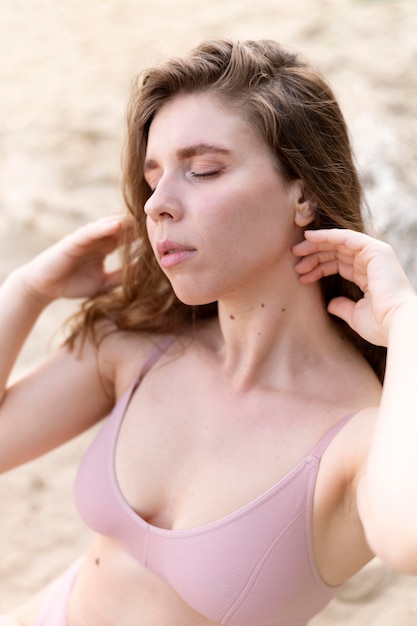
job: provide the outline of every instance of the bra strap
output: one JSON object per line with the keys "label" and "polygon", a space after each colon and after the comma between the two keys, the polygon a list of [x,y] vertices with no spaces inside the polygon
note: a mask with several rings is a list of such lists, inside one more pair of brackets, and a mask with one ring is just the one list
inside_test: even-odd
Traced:
{"label": "bra strap", "polygon": [[321,458],[324,452],[330,443],[347,422],[353,417],[353,414],[350,414],[335,424],[322,438],[319,442],[314,448],[311,455],[319,459]]}
{"label": "bra strap", "polygon": [[159,359],[177,339],[177,335],[167,335],[162,338],[151,352],[148,357],[145,361],[142,367],[136,380],[135,385],[136,386],[155,364]]}

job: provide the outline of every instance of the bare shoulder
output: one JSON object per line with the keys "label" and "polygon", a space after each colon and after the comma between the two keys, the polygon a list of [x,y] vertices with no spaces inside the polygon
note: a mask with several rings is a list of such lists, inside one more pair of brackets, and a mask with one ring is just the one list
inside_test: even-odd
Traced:
{"label": "bare shoulder", "polygon": [[[371,441],[382,391],[381,384],[367,363],[361,358],[346,376],[346,401],[350,407],[348,412],[351,416],[334,438],[323,456],[321,464],[321,472],[326,476],[333,477],[334,496],[333,505],[339,506],[354,496],[357,479],[367,455]],[[350,504],[345,509],[353,510]]]}
{"label": "bare shoulder", "polygon": [[120,331],[109,323],[105,323],[99,328],[98,339],[98,355],[99,367],[104,380],[113,387],[116,398],[121,396],[138,376],[148,359],[155,350],[160,350],[164,353],[163,360],[168,360],[182,356],[190,346],[199,342],[199,331],[183,329],[178,333],[170,335],[145,331]]}
{"label": "bare shoulder", "polygon": [[[335,464],[339,468],[339,472],[342,476],[344,485],[354,486],[367,455],[371,441],[377,417],[378,406],[370,406],[361,409],[354,414],[345,425],[334,440],[333,445],[329,447],[328,454],[328,459],[323,459],[324,463]],[[347,496],[343,492],[341,496]]]}
{"label": "bare shoulder", "polygon": [[358,475],[367,456],[373,433],[382,392],[382,385],[367,363],[362,363],[362,367],[355,368],[349,388],[352,392],[353,411],[352,416],[336,438],[333,453],[338,456],[344,482],[347,488],[342,494],[343,497],[350,497],[354,492]]}

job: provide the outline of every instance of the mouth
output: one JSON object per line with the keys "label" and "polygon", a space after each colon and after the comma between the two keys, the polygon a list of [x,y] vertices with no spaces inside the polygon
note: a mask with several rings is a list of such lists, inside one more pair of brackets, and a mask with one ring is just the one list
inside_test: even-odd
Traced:
{"label": "mouth", "polygon": [[176,253],[187,252],[195,251],[195,249],[189,246],[181,244],[176,242],[166,240],[161,242],[157,243],[157,252],[160,258],[166,255],[171,255]]}
{"label": "mouth", "polygon": [[170,249],[165,252],[166,255],[169,255],[186,250],[186,249],[177,247],[177,248]]}
{"label": "mouth", "polygon": [[163,267],[170,267],[183,261],[189,258],[196,252],[195,248],[175,242],[167,240],[159,242],[156,247],[158,256]]}

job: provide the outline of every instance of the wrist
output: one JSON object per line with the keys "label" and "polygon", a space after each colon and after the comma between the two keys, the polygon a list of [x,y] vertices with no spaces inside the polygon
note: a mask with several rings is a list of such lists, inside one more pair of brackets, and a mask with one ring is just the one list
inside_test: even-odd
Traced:
{"label": "wrist", "polygon": [[4,288],[12,290],[17,296],[25,301],[26,306],[29,306],[36,311],[40,311],[51,303],[55,299],[45,295],[32,286],[28,276],[27,266],[21,266],[11,272],[4,282]]}
{"label": "wrist", "polygon": [[401,302],[390,315],[388,327],[388,339],[390,339],[399,332],[402,334],[409,333],[413,333],[417,332],[417,294],[411,294],[405,298]]}

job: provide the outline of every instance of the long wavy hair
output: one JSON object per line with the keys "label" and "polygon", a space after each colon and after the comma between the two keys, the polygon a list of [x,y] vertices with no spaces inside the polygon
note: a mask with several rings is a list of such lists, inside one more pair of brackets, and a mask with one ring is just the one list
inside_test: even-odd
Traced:
{"label": "long wavy hair", "polygon": [[[225,39],[205,41],[186,56],[171,59],[140,74],[134,81],[128,109],[128,129],[123,162],[123,192],[127,208],[135,221],[135,231],[125,243],[123,262],[123,281],[121,287],[86,300],[73,320],[72,334],[68,342],[81,332],[85,335],[93,330],[98,319],[110,319],[119,330],[144,330],[157,333],[172,333],[189,323],[217,315],[216,303],[198,306],[187,306],[177,298],[169,282],[156,261],[146,234],[146,217],[142,208],[152,192],[145,180],[143,168],[150,124],[156,114],[167,101],[180,94],[205,93],[216,96],[226,104],[238,105],[239,113],[271,149],[280,171],[287,180],[301,179],[316,204],[315,218],[309,228],[347,228],[363,232],[364,226],[361,210],[363,201],[361,186],[354,163],[346,124],[332,91],[321,75],[298,54],[271,40],[238,42]],[[335,317],[336,322],[364,355],[381,380],[384,372],[385,351],[364,341],[343,322]],[[335,296],[345,295],[356,301],[363,295],[357,286],[336,275],[321,280],[322,291],[325,305]]]}

